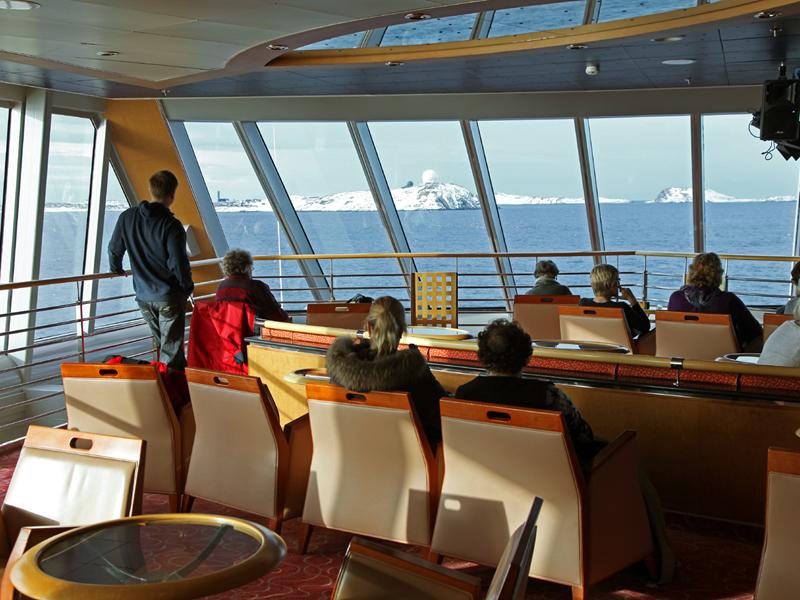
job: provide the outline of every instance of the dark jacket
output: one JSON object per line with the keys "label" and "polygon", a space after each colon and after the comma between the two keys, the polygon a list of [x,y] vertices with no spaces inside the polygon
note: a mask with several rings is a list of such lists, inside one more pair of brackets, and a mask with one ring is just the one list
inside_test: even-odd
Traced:
{"label": "dark jacket", "polygon": [[571,295],[571,291],[568,287],[561,284],[555,279],[545,277],[541,277],[536,279],[534,286],[524,293],[527,295],[541,295],[550,296]]}
{"label": "dark jacket", "polygon": [[582,464],[593,452],[593,431],[569,398],[552,383],[537,379],[508,376],[490,376],[484,375],[477,377],[459,387],[456,393],[458,399],[468,400],[520,407],[559,411],[563,416],[573,444]]}
{"label": "dark jacket", "polygon": [[137,301],[146,302],[163,302],[185,299],[194,289],[186,247],[186,235],[183,226],[162,203],[144,201],[137,207],[129,208],[120,215],[108,246],[110,272],[123,273],[122,259],[125,253],[129,255]]}
{"label": "dark jacket", "polygon": [[668,310],[673,311],[724,314],[730,315],[731,319],[739,345],[743,347],[754,339],[762,335],[762,327],[740,299],[733,293],[720,290],[720,288],[686,285],[671,294],[668,304]]}
{"label": "dark jacket", "polygon": [[257,317],[270,320],[287,322],[291,320],[288,314],[281,306],[272,293],[268,285],[261,281],[244,276],[231,276],[222,281],[216,290],[216,301],[242,301],[252,306],[255,311]]}
{"label": "dark jacket", "polygon": [[360,341],[347,337],[341,337],[334,341],[327,352],[326,365],[331,382],[351,390],[363,392],[376,391],[402,391],[409,392],[412,404],[420,420],[431,447],[435,448],[441,439],[441,431],[439,401],[441,397],[448,395],[432,374],[424,357],[413,344],[408,350],[400,350],[390,355],[378,357],[370,347],[368,341]]}
{"label": "dark jacket", "polygon": [[579,306],[588,306],[604,308],[622,308],[632,337],[636,337],[649,331],[651,326],[648,316],[638,304],[631,306],[627,302],[617,301],[610,301],[603,303],[596,302],[591,298],[582,298],[579,302]]}

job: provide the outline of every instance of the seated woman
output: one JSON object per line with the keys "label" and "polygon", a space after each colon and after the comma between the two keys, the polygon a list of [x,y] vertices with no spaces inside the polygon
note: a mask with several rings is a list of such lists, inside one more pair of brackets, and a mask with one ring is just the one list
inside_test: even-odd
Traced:
{"label": "seated woman", "polygon": [[251,254],[245,250],[233,249],[227,252],[222,262],[222,268],[225,279],[220,284],[216,292],[216,301],[243,301],[251,305],[255,311],[257,317],[269,320],[289,322],[291,318],[272,294],[268,285],[261,281],[252,278],[253,263]]}
{"label": "seated woman", "polygon": [[[788,300],[784,307],[780,307],[776,312],[778,314],[793,314],[795,307],[800,299],[800,296],[796,295]],[[800,262],[796,262],[791,271],[791,282],[795,288],[796,294],[800,292],[798,288],[800,284]]]}
{"label": "seated woman", "polygon": [[762,332],[761,326],[744,304],[735,294],[720,289],[724,271],[719,255],[713,253],[701,253],[696,256],[689,268],[686,285],[671,294],[668,304],[669,311],[714,313],[730,315],[734,330],[740,347],[745,348],[748,344],[761,338]]}
{"label": "seated woman", "polygon": [[586,464],[605,443],[596,442],[591,428],[568,397],[551,383],[544,380],[520,377],[522,370],[527,364],[532,353],[531,338],[517,323],[502,319],[497,319],[487,326],[478,336],[478,358],[487,370],[486,375],[481,375],[459,387],[455,395],[459,399],[559,411],[563,414],[571,439],[582,464]]}
{"label": "seated woman", "polygon": [[551,260],[541,260],[536,263],[534,272],[535,282],[533,287],[524,293],[527,295],[544,295],[548,296],[571,295],[570,289],[557,281],[559,270],[555,262]]}
{"label": "seated woman", "polygon": [[795,303],[793,309],[794,320],[783,323],[772,333],[764,344],[757,364],[779,366],[800,367],[800,303]]}
{"label": "seated woman", "polygon": [[[593,268],[590,275],[592,289],[594,293],[594,298],[582,298],[578,305],[611,308],[622,308],[632,337],[640,336],[650,330],[650,322],[647,315],[630,289],[621,287],[618,270],[610,264],[600,264]],[[626,302],[621,302],[612,299],[621,295]]]}
{"label": "seated woman", "polygon": [[439,399],[447,394],[431,372],[426,360],[416,347],[412,345],[406,350],[398,350],[399,340],[406,330],[405,311],[401,303],[393,297],[386,296],[375,299],[366,320],[370,340],[358,340],[348,337],[341,337],[334,341],[327,352],[326,365],[331,382],[354,391],[366,392],[373,391],[404,391],[410,393],[411,401],[418,415],[429,442],[434,449],[441,439]]}

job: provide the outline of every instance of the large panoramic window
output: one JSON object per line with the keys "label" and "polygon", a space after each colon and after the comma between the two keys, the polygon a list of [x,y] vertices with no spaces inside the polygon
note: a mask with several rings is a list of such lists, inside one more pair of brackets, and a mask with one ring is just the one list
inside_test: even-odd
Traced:
{"label": "large panoramic window", "polygon": [[[472,253],[490,252],[490,245],[466,151],[462,133],[458,122],[377,122],[369,125],[397,209],[412,252]],[[488,301],[502,297],[499,290],[493,287],[499,285],[499,279],[489,274],[496,271],[493,260],[472,258],[426,258],[415,261],[418,269],[429,271],[458,271],[460,275],[461,300]]]}
{"label": "large panoramic window", "polygon": [[[91,183],[95,128],[90,119],[54,114],[52,118],[47,175],[39,275],[40,279],[80,275],[83,271],[87,218]],[[65,323],[76,318],[74,304],[77,300],[78,289],[75,283],[39,287],[37,305],[39,309],[73,303],[70,307],[42,311],[37,314],[37,338],[75,332],[75,323]],[[55,323],[64,323],[52,327],[40,328]]]}
{"label": "large panoramic window", "polygon": [[631,18],[693,7],[697,5],[697,0],[598,0],[599,5],[598,22],[603,22]]}
{"label": "large panoramic window", "polygon": [[466,40],[470,38],[477,14],[472,12],[471,14],[461,15],[404,23],[388,27],[381,42],[380,46],[390,46],[428,44]]}
{"label": "large panoramic window", "polygon": [[[355,253],[388,253],[392,251],[388,236],[379,215],[346,123],[310,123],[272,122],[259,124],[259,128],[315,253],[320,254]],[[407,288],[395,259],[348,260],[321,260],[321,266],[328,275],[332,273],[337,299],[346,299],[358,292],[372,296],[385,294],[407,296]],[[388,277],[389,273],[397,273],[398,277]]]}
{"label": "large panoramic window", "polygon": [[495,11],[489,31],[488,37],[495,37],[547,30],[579,26],[583,23],[585,8],[585,0],[570,0],[570,1],[519,7],[499,10]]}
{"label": "large panoramic window", "polygon": [[[691,184],[690,120],[688,116],[665,116],[661,117],[644,117],[591,119],[589,123],[606,250],[638,250],[693,251],[692,195]],[[656,287],[674,288],[680,285],[683,272],[673,263],[655,259],[648,262],[648,269],[654,273],[650,280],[653,287],[647,297],[660,303],[668,298],[667,290],[656,291]],[[641,293],[643,261],[626,257],[620,260],[620,269],[627,271],[624,283],[634,288],[634,293]]]}
{"label": "large panoramic window", "polygon": [[10,109],[0,106],[0,244],[2,244],[2,225],[5,215],[5,182],[7,166],[8,127],[9,123]]}
{"label": "large panoramic window", "polygon": [[[542,252],[542,258],[546,257],[548,251],[591,251],[588,231],[574,123],[571,119],[555,120],[524,120],[486,121],[479,124],[508,250],[512,252]],[[592,258],[554,257],[563,274],[560,278],[565,284],[577,290],[589,284],[587,274],[592,265]],[[535,257],[512,259],[517,284],[521,286],[520,293],[530,287]]]}
{"label": "large panoramic window", "polygon": [[[764,255],[791,255],[798,184],[798,165],[794,160],[787,161],[776,151],[768,161],[763,153],[769,149],[770,143],[758,140],[758,131],[749,127],[751,114],[730,115],[707,115],[702,118],[705,197],[705,213],[706,246],[709,250],[722,253]],[[741,294],[746,303],[780,304],[782,299],[769,297],[788,294],[788,282],[791,263],[760,263],[731,261],[729,265],[730,289]],[[773,278],[787,281],[783,285],[740,280],[745,279]]]}
{"label": "large panoramic window", "polygon": [[[184,123],[228,243],[231,248],[244,248],[254,255],[286,255],[294,253],[275,216],[239,139],[231,123]],[[255,261],[254,275],[267,281],[279,301],[293,303],[289,308],[298,308],[310,299],[310,293],[298,289],[307,287],[296,261],[292,260]]]}

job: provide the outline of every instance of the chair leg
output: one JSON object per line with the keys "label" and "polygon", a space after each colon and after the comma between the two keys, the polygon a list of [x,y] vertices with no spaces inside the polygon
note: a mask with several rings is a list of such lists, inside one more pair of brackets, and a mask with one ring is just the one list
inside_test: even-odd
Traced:
{"label": "chair leg", "polygon": [[192,495],[185,494],[182,499],[181,512],[189,513],[192,509],[195,499]]}
{"label": "chair leg", "polygon": [[279,517],[274,517],[276,518],[271,518],[267,520],[267,527],[275,532],[275,533],[280,534],[283,522],[283,520]]}
{"label": "chair leg", "polygon": [[659,577],[658,566],[656,561],[655,554],[651,553],[651,554],[644,558],[644,562],[649,578],[654,581],[657,581]]}
{"label": "chair leg", "polygon": [[575,586],[571,588],[572,594],[572,600],[588,600],[588,591],[586,587],[577,587]]}
{"label": "chair leg", "polygon": [[444,559],[444,556],[429,549],[427,555],[427,560],[438,565],[441,565]]}
{"label": "chair leg", "polygon": [[169,511],[172,513],[176,513],[180,512],[180,501],[179,503],[180,498],[178,494],[168,494],[168,499]]}
{"label": "chair leg", "polygon": [[299,546],[298,550],[301,555],[307,554],[307,552],[314,526],[302,521],[299,534]]}

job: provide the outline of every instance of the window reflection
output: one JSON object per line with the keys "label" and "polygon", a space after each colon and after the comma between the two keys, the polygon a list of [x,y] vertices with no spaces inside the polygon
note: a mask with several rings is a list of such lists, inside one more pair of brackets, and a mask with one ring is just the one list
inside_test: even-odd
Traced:
{"label": "window reflection", "polygon": [[598,0],[599,4],[598,22],[603,22],[631,18],[693,7],[697,5],[697,0]]}
{"label": "window reflection", "polygon": [[319,41],[296,49],[301,51],[310,50],[341,49],[358,48],[366,32],[361,31]]}
{"label": "window reflection", "polygon": [[520,7],[498,10],[494,13],[488,37],[495,37],[578,26],[583,23],[585,8],[585,0],[573,0],[571,1]]}
{"label": "window reflection", "polygon": [[466,40],[470,38],[475,21],[478,13],[471,14],[461,15],[404,23],[388,27],[381,42],[380,46],[392,46],[439,43]]}

